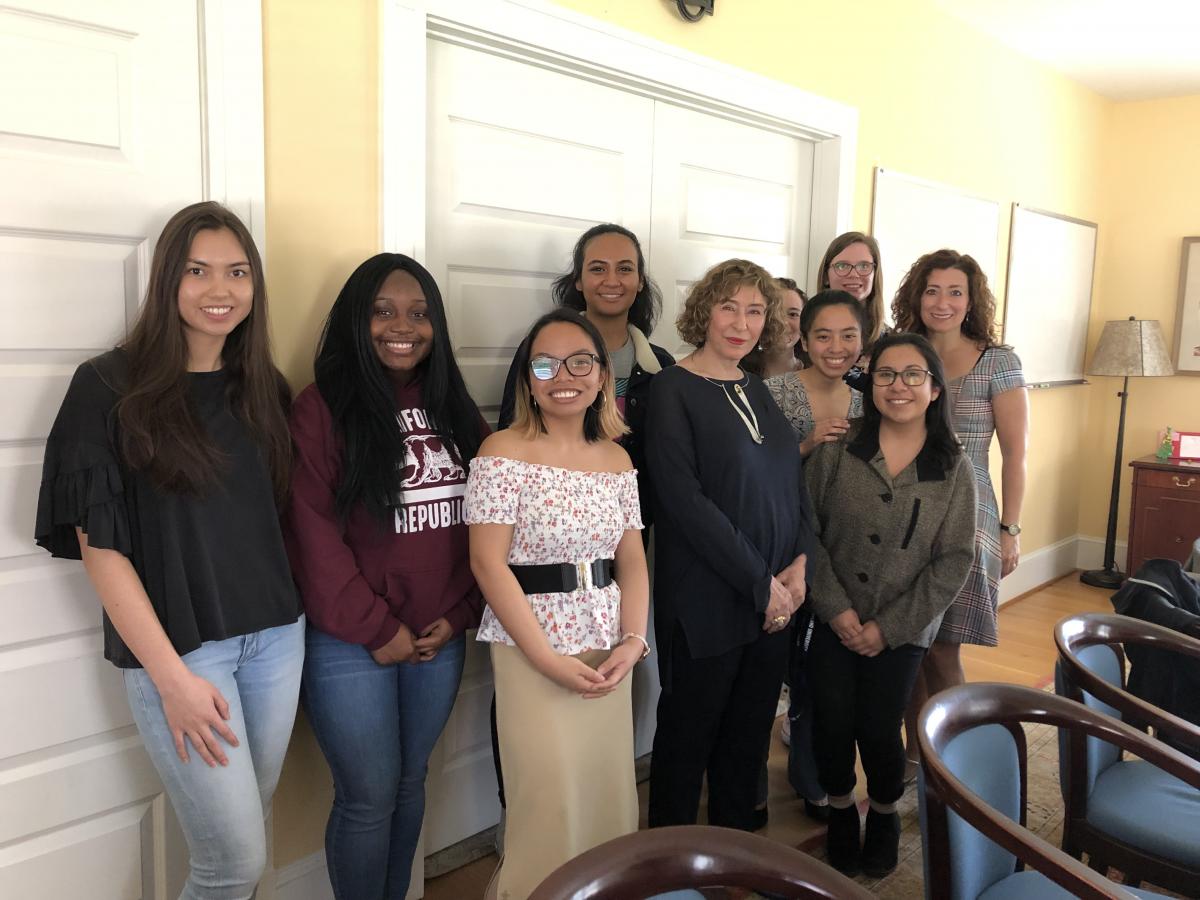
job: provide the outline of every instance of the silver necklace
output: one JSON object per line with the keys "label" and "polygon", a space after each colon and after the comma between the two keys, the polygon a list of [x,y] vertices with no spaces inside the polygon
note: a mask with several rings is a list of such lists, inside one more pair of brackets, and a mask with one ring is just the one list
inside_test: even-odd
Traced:
{"label": "silver necklace", "polygon": [[741,419],[755,443],[761,445],[764,441],[764,436],[761,430],[755,413],[743,389],[743,383],[748,383],[748,375],[734,385],[734,391],[741,406],[730,395],[725,383],[700,375],[703,379],[711,384],[720,388],[727,401]]}

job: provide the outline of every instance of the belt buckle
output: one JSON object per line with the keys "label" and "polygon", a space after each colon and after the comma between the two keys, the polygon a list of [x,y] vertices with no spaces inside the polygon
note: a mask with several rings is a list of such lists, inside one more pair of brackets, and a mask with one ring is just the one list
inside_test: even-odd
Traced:
{"label": "belt buckle", "polygon": [[592,577],[591,564],[586,562],[576,562],[577,590],[591,590],[594,586],[594,582]]}

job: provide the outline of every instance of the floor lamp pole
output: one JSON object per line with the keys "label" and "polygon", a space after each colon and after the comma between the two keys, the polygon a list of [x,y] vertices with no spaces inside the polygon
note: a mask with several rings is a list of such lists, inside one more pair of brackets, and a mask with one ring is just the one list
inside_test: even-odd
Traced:
{"label": "floor lamp pole", "polygon": [[1125,577],[1115,565],[1115,547],[1124,433],[1128,392],[1128,376],[1124,376],[1123,388],[1119,395],[1121,400],[1115,455],[1103,569],[1085,571],[1079,576],[1082,582],[1093,586],[1115,590],[1119,589]]}

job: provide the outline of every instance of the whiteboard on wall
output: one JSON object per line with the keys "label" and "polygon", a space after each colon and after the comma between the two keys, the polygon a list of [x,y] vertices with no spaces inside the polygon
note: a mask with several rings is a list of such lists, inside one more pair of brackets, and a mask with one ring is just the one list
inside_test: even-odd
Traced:
{"label": "whiteboard on wall", "polygon": [[1014,204],[1009,249],[1004,339],[1020,357],[1027,382],[1033,387],[1082,383],[1091,302],[1098,226],[1093,223]]}
{"label": "whiteboard on wall", "polygon": [[969,195],[959,189],[877,167],[875,173],[872,219],[872,235],[880,245],[882,284],[889,325],[892,320],[890,305],[904,275],[921,255],[945,248],[974,257],[993,286],[999,268],[998,257],[1001,210],[1000,202]]}

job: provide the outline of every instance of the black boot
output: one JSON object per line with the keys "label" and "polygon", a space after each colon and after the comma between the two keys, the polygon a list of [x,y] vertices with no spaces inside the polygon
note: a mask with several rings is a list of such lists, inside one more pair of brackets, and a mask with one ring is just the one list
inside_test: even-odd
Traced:
{"label": "black boot", "polygon": [[867,813],[865,835],[861,857],[862,873],[874,878],[884,878],[896,868],[898,861],[898,848],[901,831],[901,820],[898,812],[886,813],[878,813],[872,808]]}
{"label": "black boot", "polygon": [[845,808],[830,807],[827,834],[827,855],[829,864],[842,873],[855,876],[859,870],[860,844],[860,819],[857,807],[852,805]]}

